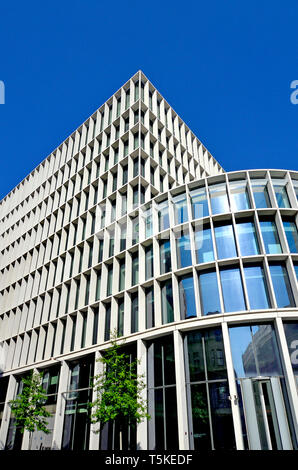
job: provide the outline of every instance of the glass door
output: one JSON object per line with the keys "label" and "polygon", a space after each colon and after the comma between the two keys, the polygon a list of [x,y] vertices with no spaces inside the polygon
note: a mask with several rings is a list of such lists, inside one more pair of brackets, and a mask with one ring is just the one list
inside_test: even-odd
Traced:
{"label": "glass door", "polygon": [[241,387],[249,447],[253,450],[292,450],[292,445],[284,400],[279,377],[273,377],[269,378],[263,377],[251,378],[241,379]]}

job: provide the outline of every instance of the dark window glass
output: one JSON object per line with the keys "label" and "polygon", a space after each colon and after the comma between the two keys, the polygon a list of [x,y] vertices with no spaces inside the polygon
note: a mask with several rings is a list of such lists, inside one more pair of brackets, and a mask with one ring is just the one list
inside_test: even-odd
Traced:
{"label": "dark window glass", "polygon": [[131,333],[134,333],[138,331],[138,314],[139,310],[138,301],[138,293],[135,293],[131,295]]}
{"label": "dark window glass", "polygon": [[139,262],[138,253],[135,253],[132,257],[132,285],[138,284],[139,280]]}
{"label": "dark window glass", "polygon": [[173,301],[172,284],[172,280],[170,279],[161,283],[161,294],[162,314],[162,318],[163,324],[169,323],[174,321]]}
{"label": "dark window glass", "polygon": [[154,319],[154,291],[153,286],[152,286],[145,289],[146,307],[146,328],[150,328],[154,327],[155,324]]}
{"label": "dark window glass", "polygon": [[120,300],[118,303],[118,325],[117,332],[119,336],[123,336],[124,332],[124,300]]}
{"label": "dark window glass", "polygon": [[230,449],[235,448],[235,442],[231,409],[231,404],[228,398],[229,394],[222,333],[219,327],[214,329],[202,330],[191,332],[186,334],[187,347],[186,370],[188,396],[191,401],[191,414],[193,430],[193,445],[195,450],[218,449]]}
{"label": "dark window glass", "polygon": [[171,271],[171,249],[170,240],[163,240],[159,242],[160,250],[160,270],[161,274]]}
{"label": "dark window glass", "polygon": [[180,311],[181,319],[191,318],[196,316],[196,308],[194,288],[194,283],[192,274],[184,276],[179,279],[179,287],[180,307]]}
{"label": "dark window glass", "polygon": [[154,246],[150,245],[145,248],[145,276],[146,280],[152,277],[153,277],[153,247]]}
{"label": "dark window glass", "polygon": [[119,291],[121,291],[125,289],[125,260],[123,260],[120,262],[119,269]]}

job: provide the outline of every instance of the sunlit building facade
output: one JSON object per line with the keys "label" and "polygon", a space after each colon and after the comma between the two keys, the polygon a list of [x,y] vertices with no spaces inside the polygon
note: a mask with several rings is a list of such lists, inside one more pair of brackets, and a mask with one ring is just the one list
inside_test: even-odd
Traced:
{"label": "sunlit building facade", "polygon": [[28,449],[28,435],[19,433],[8,404],[22,388],[21,378],[32,369],[43,372],[43,385],[48,396],[46,406],[53,415],[49,420],[50,434],[34,433],[32,449],[96,450],[119,449],[118,423],[108,423],[96,434],[96,425],[91,425],[89,404],[95,396],[89,381],[100,369],[98,359],[110,345],[111,334],[115,331],[129,356],[139,358],[139,373],[144,374],[150,419],[138,424],[128,422],[123,437],[123,449],[175,450],[297,449],[298,325],[298,238],[297,227],[298,205],[298,172],[283,170],[251,170],[226,173],[143,74],[139,71],[1,202],[0,329],[0,444],[2,449]]}

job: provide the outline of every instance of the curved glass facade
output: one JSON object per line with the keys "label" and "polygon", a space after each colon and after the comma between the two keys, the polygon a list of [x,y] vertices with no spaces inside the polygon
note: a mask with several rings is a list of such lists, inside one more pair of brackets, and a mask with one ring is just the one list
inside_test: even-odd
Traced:
{"label": "curved glass facade", "polygon": [[[227,174],[199,180],[158,196],[97,232],[89,251],[87,269],[76,282],[84,282],[83,295],[76,295],[75,311],[63,324],[63,330],[58,339],[53,329],[52,337],[61,343],[59,351],[64,368],[69,377],[69,390],[66,386],[59,400],[64,404],[64,417],[61,432],[61,446],[66,449],[117,448],[119,441],[117,422],[105,427],[98,441],[93,437],[88,418],[87,403],[92,399],[92,390],[88,381],[97,353],[108,344],[113,326],[142,359],[140,367],[145,373],[150,421],[137,427],[127,424],[124,440],[127,449],[134,449],[139,439],[143,448],[159,450],[190,449],[297,449],[298,326],[297,249],[298,244],[297,225],[298,210],[297,193],[298,173],[263,170]],[[61,376],[55,369],[55,374],[46,376],[55,386],[54,412],[56,408],[58,390],[62,391]],[[7,449],[20,445],[12,423],[9,428]],[[92,261],[94,243],[100,244],[97,262]],[[73,351],[82,356],[72,360]],[[7,379],[0,379],[7,388]],[[71,338],[65,337],[67,327]]]}

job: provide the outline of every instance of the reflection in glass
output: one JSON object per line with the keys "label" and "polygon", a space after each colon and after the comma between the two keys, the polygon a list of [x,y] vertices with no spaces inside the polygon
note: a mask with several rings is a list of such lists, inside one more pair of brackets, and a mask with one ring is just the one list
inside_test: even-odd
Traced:
{"label": "reflection in glass", "polygon": [[235,442],[233,424],[231,409],[231,403],[229,399],[229,392],[222,334],[221,328],[201,330],[186,333],[186,343],[188,354],[186,360],[186,370],[188,397],[190,393],[193,433],[193,446],[195,450],[218,449],[231,449],[235,448]]}
{"label": "reflection in glass", "polygon": [[160,248],[160,270],[161,274],[171,271],[171,249],[170,240],[163,240],[159,242]]}
{"label": "reflection in glass", "polygon": [[294,263],[294,267],[296,275],[297,281],[298,279],[298,263]]}
{"label": "reflection in glass", "polygon": [[205,188],[200,188],[190,191],[191,204],[192,208],[192,215],[193,219],[195,219],[205,217],[209,215],[209,213],[207,197]]}
{"label": "reflection in glass", "polygon": [[139,280],[139,263],[138,252],[132,255],[132,285],[134,285],[138,284]]}
{"label": "reflection in glass", "polygon": [[192,382],[208,380],[215,380],[227,378],[226,364],[225,362],[224,347],[221,328],[211,328],[213,329],[199,330],[187,333],[187,347],[188,353],[189,375],[190,381]]}
{"label": "reflection in glass", "polygon": [[154,246],[150,245],[145,248],[145,276],[146,280],[152,277],[153,277],[153,247]]}
{"label": "reflection in glass", "polygon": [[285,334],[291,362],[294,374],[296,378],[296,382],[297,388],[298,390],[298,325],[297,321],[289,322],[284,322],[286,321],[283,322]]}
{"label": "reflection in glass", "polygon": [[221,312],[220,302],[218,288],[217,280],[217,276],[215,271],[211,271],[207,270],[209,271],[199,272],[199,284],[200,292],[201,308],[203,315],[216,314]]}
{"label": "reflection in glass", "polygon": [[211,203],[212,213],[215,214],[227,212],[229,212],[229,205],[227,193],[225,184],[218,184],[214,185],[210,185],[209,188],[210,199]]}
{"label": "reflection in glass", "polygon": [[106,306],[105,319],[105,326],[104,341],[108,341],[110,338],[110,333],[111,315],[111,308],[110,304]]}
{"label": "reflection in glass", "polygon": [[290,206],[289,200],[286,187],[286,182],[283,180],[279,180],[275,179],[273,180],[272,180],[278,207],[283,208],[289,208]]}
{"label": "reflection in glass", "polygon": [[121,291],[125,289],[125,259],[121,261],[119,267],[119,291]]}
{"label": "reflection in glass", "polygon": [[143,217],[145,220],[145,237],[148,238],[151,236],[152,236],[153,231],[152,222],[152,207],[151,207],[143,212]]}
{"label": "reflection in glass", "polygon": [[272,324],[259,324],[247,326],[230,327],[229,330],[233,363],[236,377],[276,376],[282,376],[283,374],[274,328]]}
{"label": "reflection in glass", "polygon": [[161,282],[160,287],[161,285],[161,294],[162,314],[162,318],[163,324],[169,323],[174,321],[173,300],[172,285],[172,281],[173,280],[169,279],[168,280]]}
{"label": "reflection in glass", "polygon": [[191,253],[190,236],[188,232],[189,231],[182,231],[181,236],[176,240],[177,252],[177,267],[180,268],[192,265],[192,257]]}
{"label": "reflection in glass", "polygon": [[264,208],[271,207],[270,202],[267,186],[267,180],[251,179],[251,182],[254,199],[256,208]]}
{"label": "reflection in glass", "polygon": [[156,445],[155,450],[175,450],[179,447],[178,438],[177,406],[176,395],[176,387],[167,387],[165,388],[155,390],[155,415]]}
{"label": "reflection in glass", "polygon": [[226,225],[216,226],[214,228],[217,250],[218,259],[231,258],[236,257],[237,255],[233,228],[231,224],[224,224]]}
{"label": "reflection in glass", "polygon": [[240,270],[239,268],[229,268],[227,269],[221,269],[220,272],[221,283],[223,295],[224,305],[225,311],[228,312],[239,311],[246,310],[246,308]]}
{"label": "reflection in glass", "polygon": [[266,252],[266,253],[271,254],[277,254],[282,252],[282,251],[278,234],[275,222],[270,220],[260,220],[260,225],[264,244]]}
{"label": "reflection in glass", "polygon": [[181,319],[191,318],[196,316],[196,306],[195,302],[194,283],[192,274],[181,277],[179,280],[179,287],[180,309]]}
{"label": "reflection in glass", "polygon": [[291,307],[295,306],[293,295],[291,288],[289,279],[285,265],[274,263],[270,263],[269,265],[276,301],[278,308],[282,308]]}
{"label": "reflection in glass", "polygon": [[138,315],[139,311],[138,300],[138,294],[137,292],[131,295],[131,333],[134,333],[138,331]]}
{"label": "reflection in glass", "polygon": [[169,224],[169,212],[168,201],[165,201],[159,204],[157,209],[158,213],[159,227],[159,231],[162,231],[168,229],[170,225]]}
{"label": "reflection in glass", "polygon": [[178,432],[177,413],[175,365],[174,354],[174,347],[172,335],[167,335],[152,341],[149,345],[148,350],[148,374],[149,408],[151,415],[153,419],[149,420],[149,444],[151,449],[159,449],[161,450],[178,448]]}
{"label": "reflection in glass", "polygon": [[195,450],[211,450],[211,446],[210,429],[208,407],[206,384],[197,384],[191,386],[191,402],[192,410],[193,426],[194,446]]}
{"label": "reflection in glass", "polygon": [[188,221],[188,208],[186,195],[185,193],[172,198],[173,199],[174,208],[175,220],[175,224],[180,224]]}
{"label": "reflection in glass", "polygon": [[154,321],[154,291],[153,286],[152,286],[145,289],[146,309],[146,328],[150,328],[154,327],[155,322]]}
{"label": "reflection in glass", "polygon": [[289,247],[289,251],[292,253],[297,253],[298,251],[298,238],[297,227],[294,221],[287,220],[283,220],[283,224],[286,235]]}
{"label": "reflection in glass", "polygon": [[118,336],[123,336],[124,332],[124,301],[123,299],[118,302],[118,328],[117,330]]}
{"label": "reflection in glass", "polygon": [[196,229],[195,234],[196,254],[198,263],[202,263],[212,261],[214,260],[214,255],[212,238],[211,231],[210,227],[202,228],[200,227]]}
{"label": "reflection in glass", "polygon": [[264,272],[263,268],[260,266],[249,265],[244,267],[244,272],[247,290],[251,310],[271,308]]}
{"label": "reflection in glass", "polygon": [[298,181],[296,180],[292,180],[294,188],[294,190],[296,195],[297,201],[298,199]]}
{"label": "reflection in glass", "polygon": [[238,238],[240,248],[241,256],[246,256],[255,255],[259,254],[259,247],[256,234],[255,226],[253,222],[236,222],[236,230]]}
{"label": "reflection in glass", "polygon": [[237,181],[233,182],[228,183],[230,187],[231,201],[231,206],[234,211],[246,210],[251,208],[246,185],[247,187],[246,181]]}

